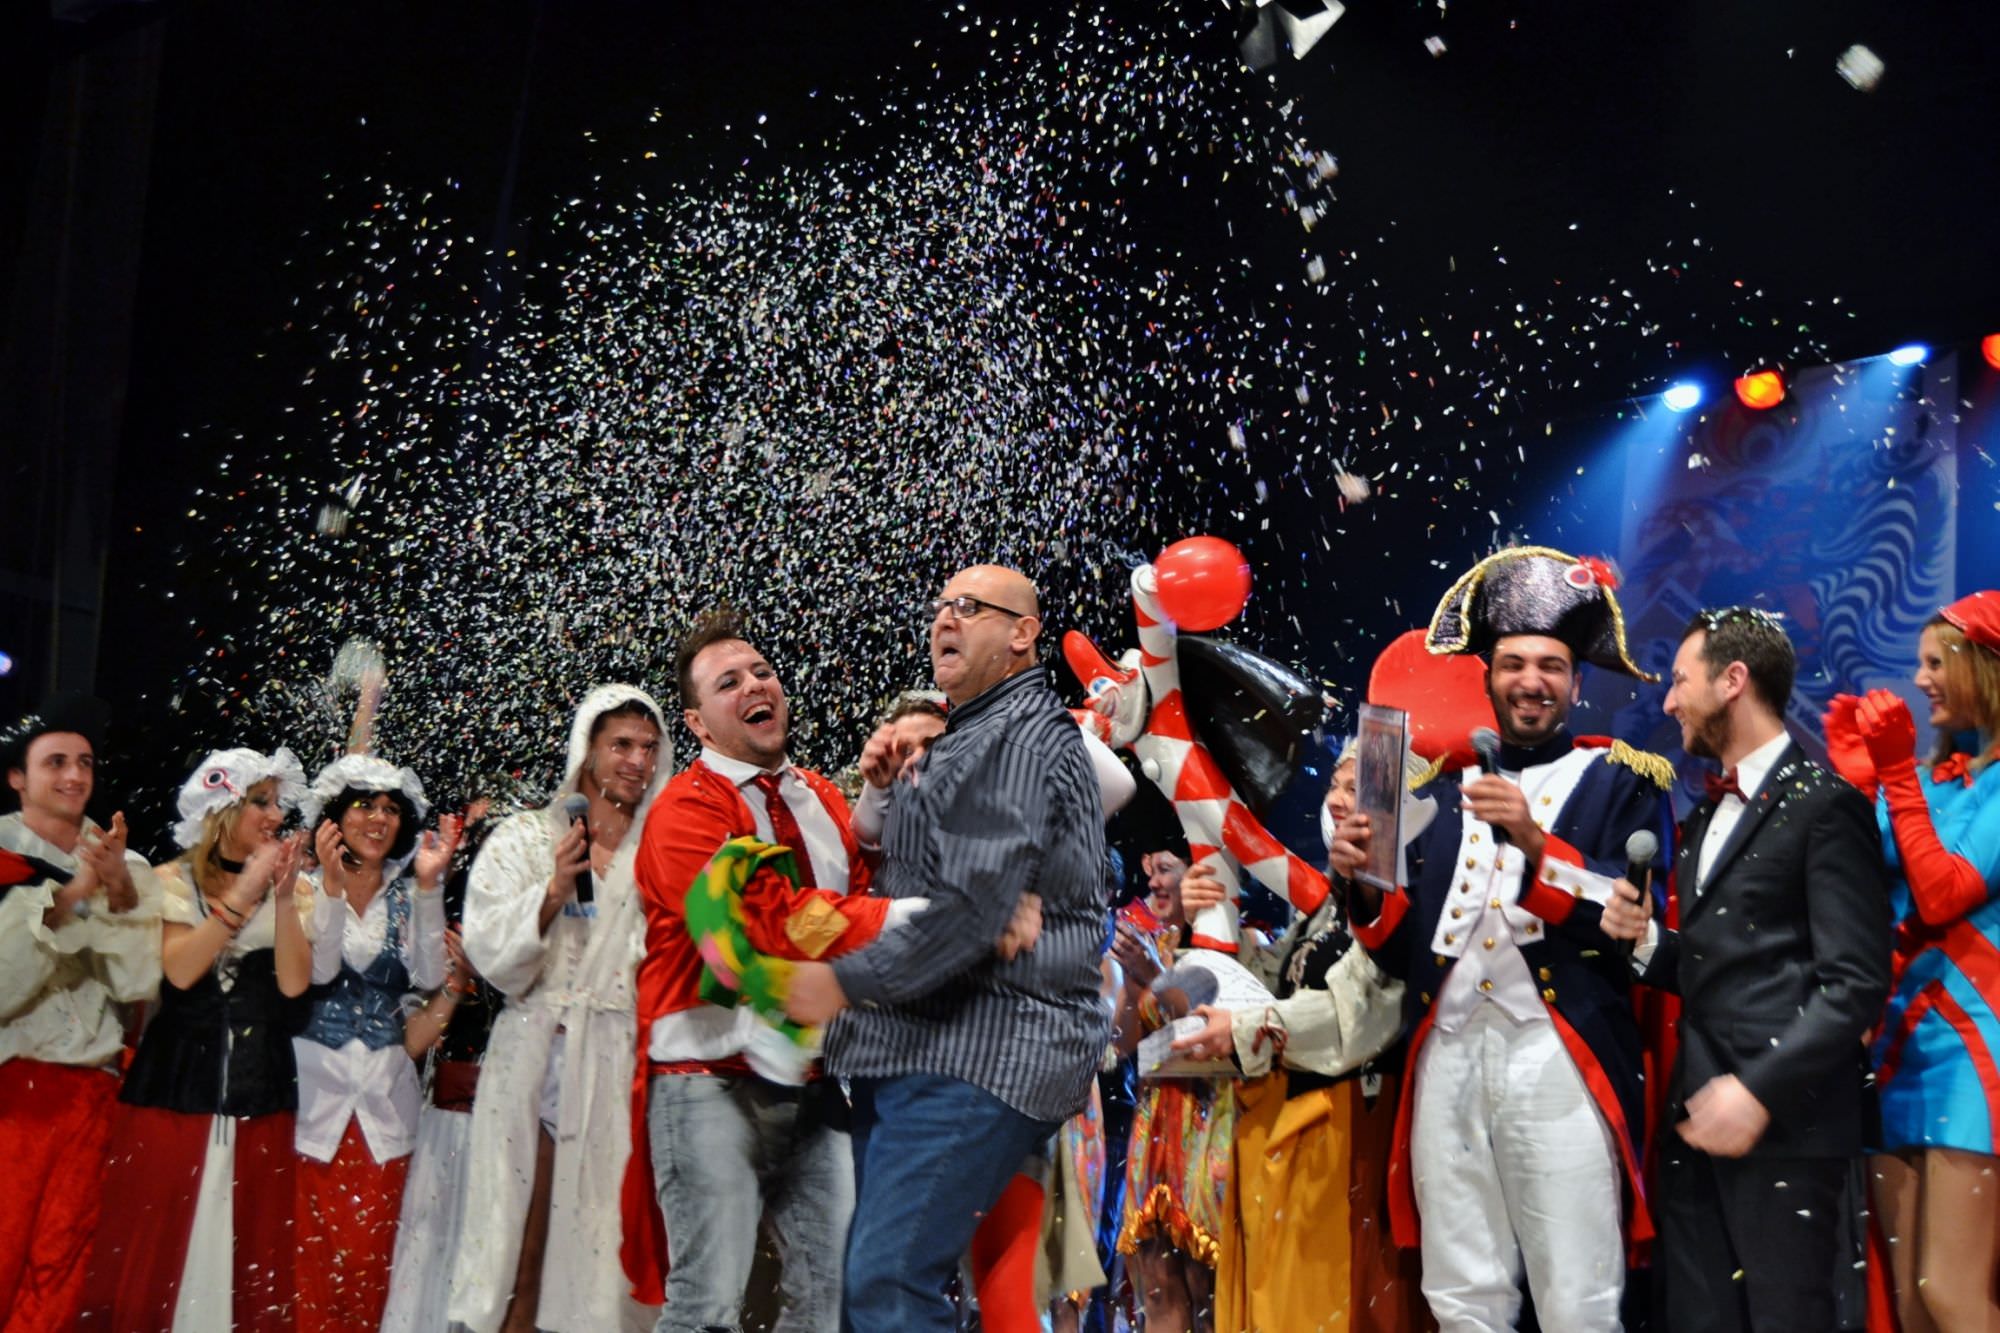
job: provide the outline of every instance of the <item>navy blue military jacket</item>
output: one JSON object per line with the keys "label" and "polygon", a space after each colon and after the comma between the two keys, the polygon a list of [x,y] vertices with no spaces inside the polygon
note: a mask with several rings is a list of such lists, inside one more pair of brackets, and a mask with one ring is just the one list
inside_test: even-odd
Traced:
{"label": "navy blue military jacket", "polygon": [[[1539,989],[1610,1124],[1622,1124],[1635,1161],[1642,1153],[1646,1122],[1643,1051],[1630,997],[1634,979],[1629,953],[1601,932],[1602,887],[1586,889],[1565,868],[1576,866],[1609,878],[1625,873],[1625,842],[1634,831],[1650,828],[1661,841],[1652,867],[1656,913],[1663,903],[1675,824],[1663,779],[1672,774],[1664,760],[1603,741],[1579,742],[1565,732],[1536,748],[1501,746],[1500,767],[1529,786],[1542,766],[1558,763],[1579,747],[1595,751],[1560,804],[1536,815],[1549,840],[1542,863],[1522,885],[1518,902],[1528,922],[1514,937]],[[1407,849],[1408,884],[1401,894],[1387,895],[1376,921],[1354,926],[1355,936],[1386,971],[1406,982],[1406,1020],[1414,1029],[1428,1016],[1457,957],[1435,947],[1452,928],[1439,922],[1447,911],[1466,910],[1460,859],[1464,831],[1460,774],[1449,771],[1418,793],[1437,799],[1438,815]]]}

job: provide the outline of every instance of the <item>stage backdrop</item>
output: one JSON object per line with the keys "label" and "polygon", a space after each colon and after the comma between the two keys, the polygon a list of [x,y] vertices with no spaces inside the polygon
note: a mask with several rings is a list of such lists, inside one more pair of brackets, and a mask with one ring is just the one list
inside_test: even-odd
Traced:
{"label": "stage backdrop", "polygon": [[1629,415],[1611,444],[1625,453],[1619,520],[1594,526],[1616,547],[1633,656],[1663,682],[1638,688],[1602,672],[1590,673],[1579,730],[1603,729],[1674,759],[1684,775],[1677,801],[1684,811],[1700,784],[1700,766],[1685,763],[1677,728],[1660,710],[1681,630],[1697,609],[1742,603],[1780,614],[1799,652],[1799,675],[1788,719],[1794,732],[1820,754],[1820,715],[1832,694],[1885,686],[1910,699],[1922,732],[1928,712],[1910,680],[1920,628],[1938,606],[1954,598],[1959,467],[1956,357],[1945,354],[1926,366],[1895,367],[1882,358],[1802,372],[1783,407],[1759,414],[1730,403],[1680,417],[1656,407]]}

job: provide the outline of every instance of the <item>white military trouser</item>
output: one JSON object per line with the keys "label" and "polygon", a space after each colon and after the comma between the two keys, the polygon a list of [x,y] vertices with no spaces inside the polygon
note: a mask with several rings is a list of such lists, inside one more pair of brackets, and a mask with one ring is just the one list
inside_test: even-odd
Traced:
{"label": "white military trouser", "polygon": [[1522,1304],[1520,1285],[1524,1270],[1545,1333],[1617,1333],[1625,1267],[1619,1157],[1609,1128],[1551,1022],[1515,1023],[1494,1004],[1484,1002],[1456,1033],[1433,1029],[1418,1054],[1412,1136],[1413,1186],[1421,1221],[1422,1290],[1443,1333],[1501,1333],[1515,1328]]}

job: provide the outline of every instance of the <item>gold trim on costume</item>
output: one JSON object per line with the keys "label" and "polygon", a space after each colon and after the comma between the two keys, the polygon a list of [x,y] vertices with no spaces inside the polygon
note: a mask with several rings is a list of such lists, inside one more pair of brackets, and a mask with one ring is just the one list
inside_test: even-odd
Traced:
{"label": "gold trim on costume", "polygon": [[1605,755],[1607,762],[1623,764],[1649,780],[1664,791],[1670,791],[1675,784],[1676,774],[1671,762],[1659,754],[1638,749],[1624,741],[1614,739]]}
{"label": "gold trim on costume", "polygon": [[1116,1244],[1118,1252],[1129,1255],[1136,1252],[1143,1238],[1142,1232],[1155,1226],[1169,1243],[1192,1256],[1200,1263],[1211,1268],[1216,1265],[1219,1252],[1219,1240],[1195,1224],[1168,1184],[1158,1183],[1153,1186],[1141,1208],[1128,1212]]}

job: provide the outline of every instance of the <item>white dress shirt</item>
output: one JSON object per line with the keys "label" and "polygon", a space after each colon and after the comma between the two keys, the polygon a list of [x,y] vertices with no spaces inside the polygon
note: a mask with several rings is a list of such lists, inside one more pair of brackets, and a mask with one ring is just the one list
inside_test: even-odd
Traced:
{"label": "white dress shirt", "polygon": [[1732,792],[1723,796],[1710,819],[1696,860],[1696,896],[1705,886],[1710,870],[1748,808],[1748,801],[1754,799],[1763,787],[1770,771],[1790,742],[1790,735],[1782,730],[1778,735],[1743,757],[1736,766],[1737,782],[1743,794],[1740,798]]}
{"label": "white dress shirt", "polygon": [[[1748,802],[1761,791],[1772,769],[1791,741],[1789,732],[1782,732],[1745,756],[1736,765],[1737,782],[1744,795],[1724,794],[1711,817],[1696,858],[1695,882],[1687,899],[1691,904],[1703,891],[1710,869],[1721,853],[1748,808]],[[1647,922],[1645,935],[1633,948],[1632,963],[1635,971],[1643,971],[1649,964],[1659,941],[1660,923],[1655,917]]]}
{"label": "white dress shirt", "polygon": [[[17,1058],[115,1071],[124,1038],[125,1004],[152,998],[158,987],[161,963],[160,890],[157,877],[143,858],[128,850],[125,859],[140,902],[126,913],[112,913],[102,887],[87,902],[87,914],[50,929],[44,920],[60,887],[52,878],[21,883],[0,896],[0,1064]],[[0,816],[0,847],[74,873],[82,869],[78,858],[35,834],[17,813]],[[101,837],[104,831],[86,820],[85,836]]]}

